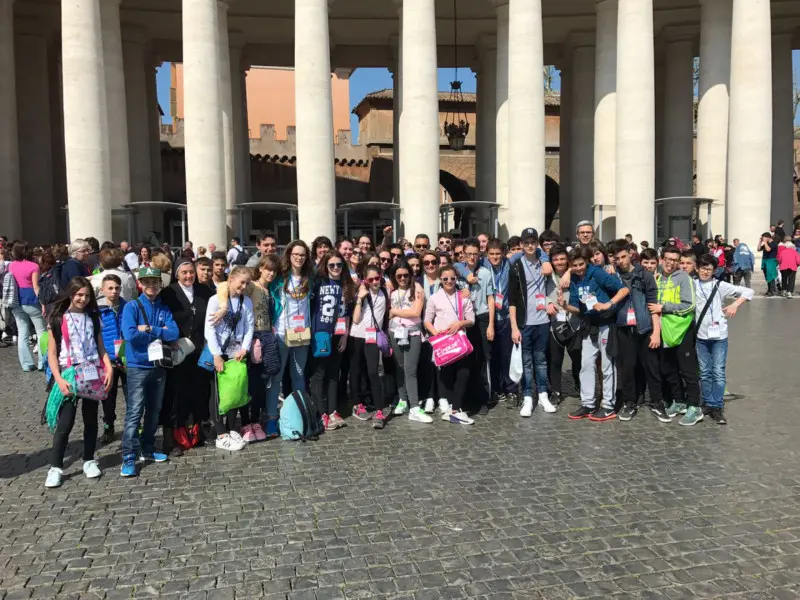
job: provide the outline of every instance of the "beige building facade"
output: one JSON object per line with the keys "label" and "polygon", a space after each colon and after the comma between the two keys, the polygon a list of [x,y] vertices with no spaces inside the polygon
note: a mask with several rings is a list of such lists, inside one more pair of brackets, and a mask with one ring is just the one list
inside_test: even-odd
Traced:
{"label": "beige building facade", "polygon": [[[441,136],[436,68],[454,66],[452,6],[432,0],[299,0],[278,3],[245,0],[0,0],[0,219],[8,236],[54,237],[62,220],[71,234],[120,239],[132,215],[162,203],[161,160],[154,66],[164,61],[183,63],[186,199],[177,209],[186,215],[187,235],[196,243],[224,243],[249,200],[249,126],[245,109],[245,73],[251,64],[294,68],[298,234],[304,238],[334,234],[337,225],[334,102],[331,74],[342,68],[387,67],[394,72],[394,199],[405,234],[436,233],[439,222]],[[800,11],[797,1],[780,0],[460,0],[458,61],[478,73],[476,186],[479,198],[498,205],[501,228],[510,234],[524,226],[544,226],[546,219],[546,106],[541,74],[544,65],[555,64],[562,72],[560,147],[560,210],[565,224],[602,214],[617,231],[647,240],[656,237],[656,201],[661,194],[680,199],[666,205],[680,218],[692,204],[692,57],[699,56],[700,71],[696,168],[696,196],[712,201],[711,230],[754,243],[772,219],[792,216],[792,57]]]}

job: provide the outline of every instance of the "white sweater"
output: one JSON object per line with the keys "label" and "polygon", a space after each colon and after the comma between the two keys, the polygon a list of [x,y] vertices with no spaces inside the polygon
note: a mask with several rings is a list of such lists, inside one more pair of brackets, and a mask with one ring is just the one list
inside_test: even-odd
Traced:
{"label": "white sweater", "polygon": [[227,357],[231,357],[242,348],[249,351],[252,345],[254,328],[254,317],[252,301],[248,296],[233,297],[230,301],[228,312],[222,322],[215,326],[209,321],[219,308],[219,302],[216,296],[212,296],[208,302],[205,325],[204,324],[205,338],[212,355],[217,356],[223,355],[222,346],[232,334],[227,321],[235,315],[239,309],[240,303],[244,297],[240,316],[234,333],[224,353]]}
{"label": "white sweater", "polygon": [[[708,332],[709,325],[715,322],[719,324],[719,337],[714,339],[727,339],[728,335],[727,319],[723,311],[723,299],[731,297],[744,297],[749,301],[754,297],[753,289],[733,285],[720,280],[719,288],[711,301],[711,305],[707,311],[702,323],[697,323],[697,338],[705,340],[709,339]],[[711,295],[715,284],[715,280],[703,281],[695,278],[695,318],[699,319],[702,311]]]}

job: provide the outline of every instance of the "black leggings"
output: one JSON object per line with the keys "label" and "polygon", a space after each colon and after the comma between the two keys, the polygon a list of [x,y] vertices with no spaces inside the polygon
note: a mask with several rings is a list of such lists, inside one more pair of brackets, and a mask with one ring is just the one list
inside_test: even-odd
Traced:
{"label": "black leggings", "polygon": [[[337,410],[337,404],[339,381],[339,370],[343,354],[338,351],[341,335],[332,337],[332,350],[330,356],[312,358],[310,389],[314,402],[321,413],[331,415]],[[327,395],[327,403],[323,402]]]}
{"label": "black leggings", "polygon": [[419,362],[417,372],[420,402],[423,402],[430,398],[438,401],[438,382],[437,371],[432,361],[432,348],[429,342],[423,341],[421,345]]}
{"label": "black leggings", "polygon": [[53,447],[51,457],[51,466],[63,469],[63,462],[67,447],[70,434],[73,428],[77,412],[77,402],[80,402],[84,428],[84,448],[83,457],[84,461],[93,460],[98,436],[98,408],[99,402],[95,401],[79,399],[76,403],[65,401],[61,407],[53,440]]}
{"label": "black leggings", "polygon": [[441,398],[446,399],[454,410],[459,411],[462,409],[465,395],[470,378],[470,369],[474,366],[474,362],[469,355],[450,365],[443,367],[439,370],[439,387]]}
{"label": "black leggings", "polygon": [[383,410],[385,406],[383,387],[378,370],[380,352],[376,344],[366,344],[366,340],[362,338],[350,337],[347,344],[352,345],[352,353],[350,359],[350,381],[351,393],[358,403],[369,405],[369,397],[359,389],[359,382],[365,370],[369,384],[372,403],[371,410]]}

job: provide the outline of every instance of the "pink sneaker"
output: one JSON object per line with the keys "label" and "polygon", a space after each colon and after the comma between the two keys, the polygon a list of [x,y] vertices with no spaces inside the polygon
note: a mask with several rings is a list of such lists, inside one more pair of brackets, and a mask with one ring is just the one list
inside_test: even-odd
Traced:
{"label": "pink sneaker", "polygon": [[262,427],[259,423],[251,424],[251,430],[255,436],[257,441],[263,441],[267,439],[266,433],[264,431]]}
{"label": "pink sneaker", "polygon": [[245,441],[249,443],[251,442],[255,442],[257,439],[251,425],[245,425],[241,430],[241,436]]}
{"label": "pink sneaker", "polygon": [[330,417],[326,414],[323,414],[322,417],[323,424],[325,431],[327,431],[332,430]]}

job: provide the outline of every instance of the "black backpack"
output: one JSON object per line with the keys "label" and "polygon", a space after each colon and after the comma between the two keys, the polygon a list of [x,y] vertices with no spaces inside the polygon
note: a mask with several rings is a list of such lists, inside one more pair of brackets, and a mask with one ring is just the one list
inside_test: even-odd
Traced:
{"label": "black backpack", "polygon": [[58,263],[52,267],[40,278],[39,283],[40,290],[38,298],[40,303],[46,306],[54,302],[61,291],[61,279],[63,263]]}
{"label": "black backpack", "polygon": [[242,249],[238,250],[238,254],[232,263],[233,266],[245,266],[251,257],[251,256],[246,250]]}

